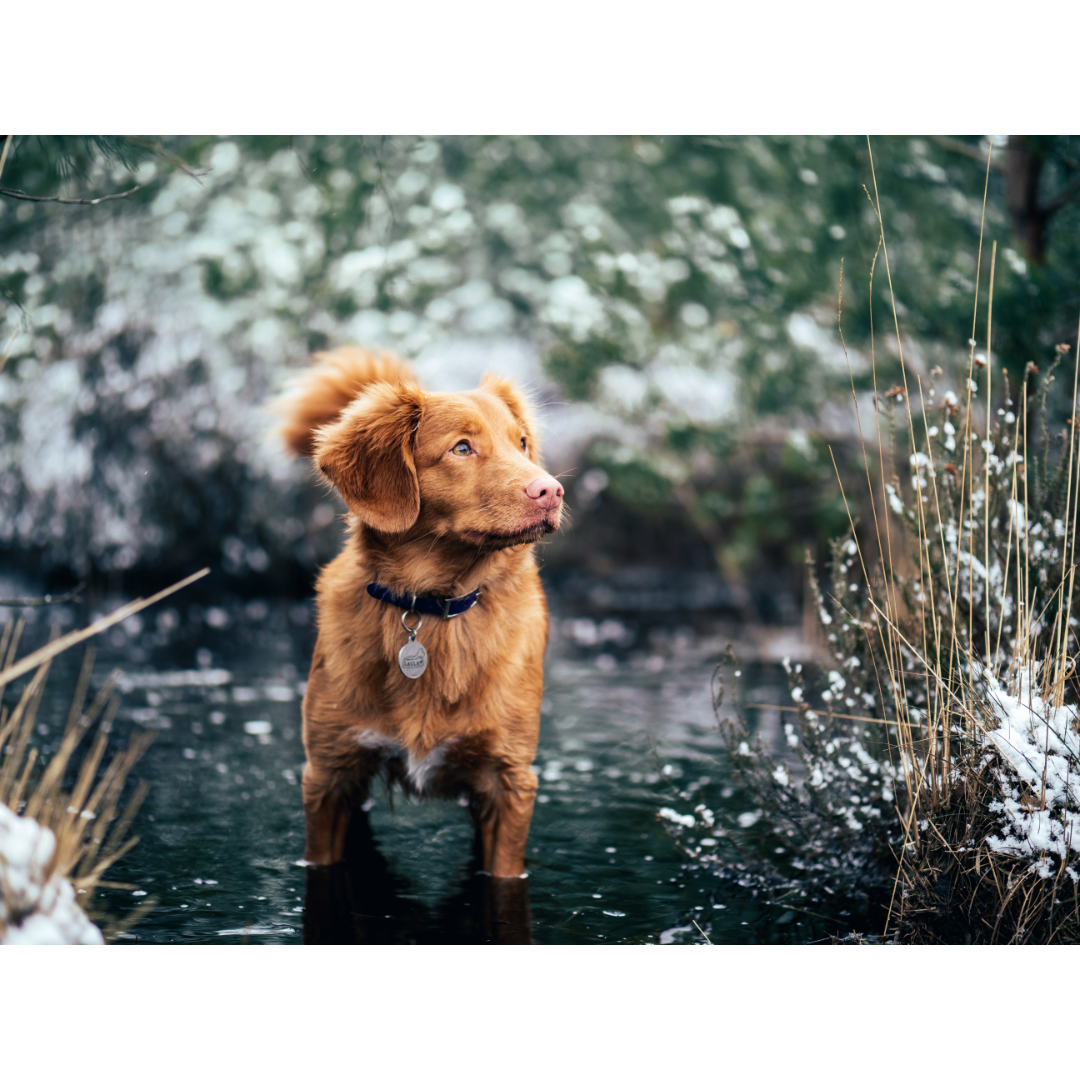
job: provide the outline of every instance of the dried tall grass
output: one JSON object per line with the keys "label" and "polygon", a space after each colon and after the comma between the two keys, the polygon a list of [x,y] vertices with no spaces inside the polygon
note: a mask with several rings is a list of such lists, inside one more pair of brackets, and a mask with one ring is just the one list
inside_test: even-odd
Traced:
{"label": "dried tall grass", "polygon": [[[731,763],[761,805],[767,824],[800,850],[799,875],[765,862],[756,879],[804,906],[825,891],[849,896],[884,891],[881,937],[904,942],[1080,942],[1080,838],[1071,834],[1080,820],[1080,753],[1073,607],[1080,486],[1077,423],[1080,357],[1073,356],[1071,419],[1057,440],[1046,429],[1046,399],[1053,371],[1046,372],[1036,395],[1033,364],[1013,387],[1004,368],[994,385],[993,302],[997,244],[991,246],[985,316],[985,353],[977,352],[983,244],[981,231],[963,400],[952,391],[938,396],[935,368],[927,385],[910,374],[894,295],[892,328],[900,355],[903,382],[882,394],[870,325],[877,431],[859,432],[870,522],[857,521],[838,467],[836,472],[848,509],[850,533],[834,545],[828,595],[811,582],[827,647],[838,664],[814,702],[801,665],[790,670],[795,707],[785,734],[802,759],[802,783],[737,721],[727,721]],[[892,295],[889,253],[874,171],[872,192],[866,192],[879,222],[879,247],[870,270],[870,295],[880,256]],[[1059,344],[1052,362],[1055,369],[1071,350]],[[911,477],[908,503],[896,473]],[[1033,419],[1040,419],[1040,435],[1028,431]],[[1051,763],[1066,776],[1047,776]]]}
{"label": "dried tall grass", "polygon": [[[115,692],[118,673],[114,672],[91,700],[87,701],[94,656],[92,648],[87,650],[60,745],[42,769],[37,749],[29,746],[51,663],[44,663],[29,681],[12,710],[0,709],[0,803],[53,832],[57,844],[45,873],[46,879],[58,873],[71,880],[81,906],[88,910],[99,887],[127,887],[104,879],[105,872],[137,842],[137,837],[127,837],[131,824],[148,791],[145,783],[140,783],[121,811],[121,799],[128,776],[149,742],[147,735],[138,736],[104,762],[119,701]],[[92,739],[75,772],[73,783],[65,783],[80,745],[92,734]],[[15,637],[10,621],[5,627],[5,636]]]}
{"label": "dried tall grass", "polygon": [[[45,872],[46,879],[58,873],[72,882],[80,906],[89,911],[97,889],[131,887],[104,879],[105,873],[139,841],[128,833],[147,793],[147,785],[140,782],[125,802],[124,791],[129,775],[150,742],[150,735],[140,733],[109,755],[110,734],[120,701],[116,691],[120,672],[115,670],[92,698],[89,693],[95,653],[88,648],[80,670],[62,738],[57,749],[45,763],[30,743],[52,661],[56,656],[208,574],[205,569],[147,599],[133,601],[87,627],[59,638],[55,633],[49,643],[17,662],[15,658],[24,625],[23,620],[8,620],[0,631],[0,690],[19,676],[34,671],[13,707],[0,704],[0,804],[52,830],[57,844]],[[116,921],[98,911],[96,921],[105,923],[108,936],[115,936],[134,920]],[[79,749],[87,739],[90,743],[79,759]]]}
{"label": "dried tall grass", "polygon": [[[1017,415],[1004,368],[1003,422],[994,420],[993,302],[997,244],[991,248],[984,354],[976,354],[979,284],[977,277],[964,406],[948,398],[939,407],[955,434],[944,437],[926,415],[935,393],[919,384],[916,410],[902,353],[904,416],[915,506],[901,513],[914,541],[906,596],[900,595],[897,556],[875,510],[874,549],[867,556],[851,521],[870,618],[861,619],[883,704],[891,699],[892,749],[902,785],[896,801],[903,833],[892,900],[883,932],[898,926],[901,940],[1040,941],[1080,938],[1075,871],[1069,871],[1069,837],[1053,874],[1046,860],[1001,851],[1002,809],[1017,790],[1022,813],[1046,810],[1046,757],[1039,791],[1011,773],[994,743],[1005,702],[1019,701],[1027,685],[1029,724],[1044,726],[1049,754],[1049,710],[1063,707],[1074,664],[1069,646],[1075,578],[1078,493],[1076,422],[1072,422],[1051,480],[1049,439],[1041,447],[1041,484],[1033,474],[1028,443],[1029,383],[1035,371],[1025,372]],[[1060,566],[1033,552],[1032,535],[1044,525],[1060,544]],[[877,504],[885,515],[900,497],[889,495],[879,418]],[[875,176],[873,202],[891,294],[888,253]],[[984,425],[977,427],[972,395],[985,375]],[[1074,357],[1071,414],[1076,419],[1080,357]],[[1080,809],[1067,800],[1060,809],[1066,822]],[[960,468],[954,460],[956,437],[964,444]],[[1061,904],[1063,886],[1070,884],[1073,904]],[[892,297],[895,334],[902,343],[895,301]],[[912,694],[910,683],[921,683],[921,694]],[[976,274],[981,273],[982,236]],[[1057,346],[1059,361],[1069,346]]]}

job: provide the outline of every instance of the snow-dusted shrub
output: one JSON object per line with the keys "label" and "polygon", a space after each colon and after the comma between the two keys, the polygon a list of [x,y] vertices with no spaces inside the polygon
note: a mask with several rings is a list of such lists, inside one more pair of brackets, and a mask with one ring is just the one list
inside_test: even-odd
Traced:
{"label": "snow-dusted shrub", "polygon": [[[718,826],[711,834],[725,843],[697,849],[695,861],[728,878],[773,896],[783,892],[789,904],[816,910],[840,907],[864,909],[887,891],[896,868],[889,852],[904,840],[898,820],[897,803],[904,804],[903,771],[890,757],[888,731],[868,715],[862,722],[852,722],[853,709],[869,714],[859,663],[819,670],[783,659],[794,704],[782,713],[783,748],[769,746],[741,719],[738,700],[724,711],[724,660],[718,667],[714,683],[714,703],[725,735],[730,769],[740,788],[752,797],[757,809],[739,812],[731,821],[717,810]],[[731,863],[732,847],[738,858]]]}
{"label": "snow-dusted shrub", "polygon": [[0,945],[77,944],[104,944],[102,934],[78,904],[73,886],[58,870],[56,837],[51,830],[28,818],[18,816],[0,803]]}
{"label": "snow-dusted shrub", "polygon": [[[833,662],[807,669],[785,661],[792,701],[780,749],[755,740],[739,716],[725,718],[731,767],[758,806],[737,823],[762,839],[734,869],[714,845],[694,847],[689,821],[671,822],[693,859],[760,889],[784,890],[805,906],[828,895],[863,899],[876,890],[889,914],[880,921],[902,941],[1080,941],[1080,716],[1073,658],[1080,605],[1074,574],[1080,448],[1074,431],[1028,443],[1028,423],[1043,411],[1029,408],[1029,390],[1037,372],[1029,366],[1016,401],[1008,385],[991,424],[973,416],[979,366],[973,347],[967,402],[933,391],[908,414],[902,388],[894,387],[880,421],[898,442],[915,437],[915,418],[926,417],[916,447],[901,454],[910,483],[900,483],[883,452],[878,461],[871,520],[834,545],[827,587],[811,579],[822,637]],[[711,835],[739,836],[728,822]],[[783,859],[768,854],[780,840]],[[696,819],[693,837],[707,827]]]}
{"label": "snow-dusted shrub", "polygon": [[[49,668],[49,645],[21,659],[33,673],[13,701],[5,700],[16,678],[17,667],[0,666],[0,944],[103,944],[103,934],[87,913],[98,888],[116,887],[101,878],[137,842],[127,834],[148,789],[142,783],[128,796],[124,789],[130,773],[147,745],[147,738],[137,736],[115,754],[107,754],[111,726],[119,704],[114,692],[121,672],[115,670],[98,693],[88,701],[92,656],[85,662],[76,686],[66,728],[58,745],[40,752],[31,739]],[[0,655],[11,661],[19,634],[12,619],[0,626]],[[94,917],[111,933],[123,927],[99,911]],[[75,756],[80,743],[96,727],[93,741],[79,759]],[[99,621],[103,630],[116,621],[108,617]]]}
{"label": "snow-dusted shrub", "polygon": [[987,752],[983,760],[1001,796],[988,804],[995,831],[986,837],[986,844],[994,853],[1015,856],[1032,864],[1039,877],[1046,879],[1062,874],[1071,885],[1080,884],[1080,709],[1075,704],[1056,706],[1044,697],[1044,690],[1039,681],[1039,664],[1035,662],[1019,671],[1012,694],[989,672],[984,673],[991,720],[979,736]]}

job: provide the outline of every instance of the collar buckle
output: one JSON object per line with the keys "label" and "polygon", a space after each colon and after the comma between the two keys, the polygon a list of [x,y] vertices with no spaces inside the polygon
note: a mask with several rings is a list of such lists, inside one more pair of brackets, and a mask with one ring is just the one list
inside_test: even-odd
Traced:
{"label": "collar buckle", "polygon": [[479,599],[481,594],[481,589],[479,586],[472,595],[471,603],[459,611],[451,612],[450,607],[456,598],[446,598],[441,601],[442,611],[443,618],[450,619],[457,617],[475,606]]}

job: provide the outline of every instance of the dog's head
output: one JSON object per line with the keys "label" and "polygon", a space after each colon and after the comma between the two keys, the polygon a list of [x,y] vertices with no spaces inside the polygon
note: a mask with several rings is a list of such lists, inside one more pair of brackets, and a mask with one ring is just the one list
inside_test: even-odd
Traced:
{"label": "dog's head", "polygon": [[389,534],[420,532],[427,536],[451,537],[478,547],[504,547],[533,542],[559,528],[564,487],[541,467],[534,423],[526,402],[509,381],[488,375],[477,390],[465,393],[425,394],[413,385],[373,384],[344,410],[337,422],[321,429],[316,436],[316,461],[323,474],[334,483],[357,518],[372,529]]}

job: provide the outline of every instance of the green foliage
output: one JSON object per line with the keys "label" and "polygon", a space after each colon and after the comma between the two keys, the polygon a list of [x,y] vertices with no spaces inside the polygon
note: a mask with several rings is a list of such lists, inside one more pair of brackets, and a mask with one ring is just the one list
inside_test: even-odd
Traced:
{"label": "green foliage", "polygon": [[[829,443],[843,475],[861,472],[849,378],[863,407],[871,407],[873,356],[879,394],[902,379],[890,298],[890,274],[911,382],[942,366],[941,389],[966,378],[987,146],[977,140],[882,138],[873,142],[877,186],[888,244],[888,267],[880,250],[869,147],[861,138],[307,137],[176,138],[162,151],[150,140],[17,140],[2,184],[41,195],[100,196],[144,184],[131,198],[90,208],[0,200],[0,279],[16,371],[23,357],[61,356],[67,328],[89,326],[103,307],[173,334],[166,312],[183,310],[201,350],[289,366],[308,348],[354,339],[416,355],[446,339],[525,338],[543,350],[547,375],[579,412],[586,457],[609,475],[610,495],[640,509],[679,505],[728,567],[762,569],[765,557],[783,562],[839,524]],[[1074,270],[1080,256],[1080,212],[1070,202],[1048,219],[1043,262],[1027,259],[1025,241],[1012,236],[1003,172],[991,169],[979,290],[985,311],[991,242],[996,242],[994,361],[1014,374],[1071,334],[1080,295]],[[1025,143],[1042,164],[1044,203],[1077,176],[1072,138]],[[842,260],[844,271],[842,348],[836,320]],[[82,263],[65,257],[78,228]],[[159,331],[139,326],[147,343]],[[1055,389],[1049,412],[1062,408]]]}
{"label": "green foliage", "polygon": [[217,299],[226,300],[241,296],[254,290],[258,283],[258,277],[249,270],[238,275],[230,274],[218,259],[204,259],[203,264],[203,281],[206,292]]}
{"label": "green foliage", "polygon": [[561,342],[553,347],[547,356],[546,370],[566,391],[573,400],[586,400],[594,394],[597,388],[597,377],[606,366],[619,362],[622,357],[619,347],[612,342],[599,338],[591,338],[583,343]]}
{"label": "green foliage", "polygon": [[616,498],[633,507],[646,511],[658,509],[667,505],[670,500],[674,483],[671,455],[650,454],[646,451],[635,451],[627,446],[600,441],[592,449],[592,461],[607,472],[609,490]]}
{"label": "green foliage", "polygon": [[705,451],[714,461],[721,461],[728,457],[736,447],[736,438],[734,432],[725,428],[712,428],[699,426],[682,420],[675,420],[665,430],[665,443],[678,454],[687,455],[699,448]]}

